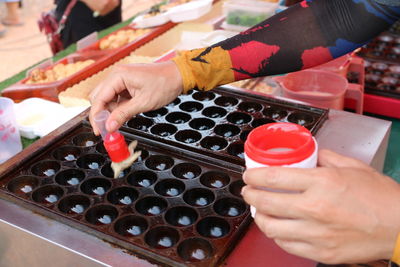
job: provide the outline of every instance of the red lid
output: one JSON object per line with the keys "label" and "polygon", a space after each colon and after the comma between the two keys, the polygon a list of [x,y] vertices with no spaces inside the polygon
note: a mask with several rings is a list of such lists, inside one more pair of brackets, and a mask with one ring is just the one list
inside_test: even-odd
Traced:
{"label": "red lid", "polygon": [[312,155],[315,149],[315,143],[309,130],[304,127],[297,124],[280,122],[282,123],[271,123],[260,126],[252,130],[249,134],[245,143],[244,148],[246,155],[253,160],[262,164],[275,166],[288,165],[302,161]]}
{"label": "red lid", "polygon": [[104,146],[108,153],[108,154],[113,162],[120,162],[126,159],[130,156],[130,152],[129,151],[123,135],[118,132],[114,132],[112,133],[108,133],[104,139]]}

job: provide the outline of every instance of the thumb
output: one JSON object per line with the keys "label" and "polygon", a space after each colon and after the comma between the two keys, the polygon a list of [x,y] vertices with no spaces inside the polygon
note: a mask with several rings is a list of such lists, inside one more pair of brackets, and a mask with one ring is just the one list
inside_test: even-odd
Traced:
{"label": "thumb", "polygon": [[345,167],[362,168],[366,168],[370,169],[370,167],[366,164],[359,160],[341,155],[330,150],[323,149],[319,151],[318,156],[318,165],[322,167]]}

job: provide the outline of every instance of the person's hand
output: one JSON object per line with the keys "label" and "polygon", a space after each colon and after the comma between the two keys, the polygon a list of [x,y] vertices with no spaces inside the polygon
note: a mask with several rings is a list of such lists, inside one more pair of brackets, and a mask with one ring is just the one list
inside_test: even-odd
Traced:
{"label": "person's hand", "polygon": [[120,0],[80,0],[84,3],[93,11],[95,12],[99,12],[97,13],[102,16],[106,15],[112,11],[120,4]]}
{"label": "person's hand", "polygon": [[[320,150],[319,155],[319,167],[312,169],[301,169],[277,167],[250,169],[245,171],[243,179],[247,186],[243,187],[242,194],[247,203],[256,207],[257,211],[255,218],[255,222],[264,233],[286,251],[293,254],[328,264],[349,263],[360,263],[380,259],[391,259],[397,236],[400,231],[400,185],[390,178],[379,173],[365,164],[357,160],[342,156],[327,150]],[[276,189],[297,191],[300,193],[279,193],[256,189],[255,187],[266,187]]]}
{"label": "person's hand", "polygon": [[159,108],[173,101],[182,91],[182,79],[179,70],[174,62],[168,61],[169,62],[146,64],[139,64],[119,65],[115,66],[111,74],[100,84],[93,90],[89,97],[92,105],[89,116],[89,118],[95,134],[98,135],[99,131],[94,122],[94,116],[102,110],[107,109],[112,112],[106,123],[106,129],[110,132],[116,131],[125,122],[137,114],[143,112]]}

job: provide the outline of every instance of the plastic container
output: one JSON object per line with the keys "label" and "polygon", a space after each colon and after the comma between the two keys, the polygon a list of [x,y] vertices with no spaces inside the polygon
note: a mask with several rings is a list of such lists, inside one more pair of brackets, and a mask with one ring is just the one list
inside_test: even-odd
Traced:
{"label": "plastic container", "polygon": [[0,164],[1,164],[22,150],[22,146],[14,112],[14,104],[12,100],[4,97],[0,97]]}
{"label": "plastic container", "polygon": [[222,26],[222,27],[230,30],[242,30],[253,26],[257,24],[274,15],[275,11],[278,7],[278,3],[265,2],[246,0],[237,0],[233,1],[224,2],[223,9],[226,19]]}
{"label": "plastic container", "polygon": [[[244,146],[244,152],[246,168],[254,168],[276,166],[299,168],[312,168],[316,167],[317,161],[318,146],[316,141],[309,130],[304,127],[297,124],[280,122],[281,123],[271,123],[260,126],[252,130],[248,136]],[[250,207],[253,218],[256,211],[254,207]],[[261,188],[270,191],[278,191],[265,188]],[[279,192],[289,192],[280,190]],[[290,193],[296,193],[291,190]]]}
{"label": "plastic container", "polygon": [[110,134],[106,129],[106,122],[110,115],[110,112],[106,110],[102,110],[102,111],[95,115],[94,120],[101,134],[103,141],[104,146],[112,162],[121,162],[129,157],[130,153],[124,137],[118,130]]}
{"label": "plastic container", "polygon": [[17,123],[21,136],[31,139],[38,137],[43,137],[71,119],[86,109],[85,107],[65,108],[61,105],[53,102],[38,98],[29,98],[15,105],[15,111]]}
{"label": "plastic container", "polygon": [[175,23],[197,19],[209,12],[211,10],[213,1],[211,0],[193,0],[193,1],[176,6],[172,7],[166,11],[158,13],[158,14],[151,16],[148,14],[141,15],[135,18],[132,22],[135,27],[140,28],[147,28],[162,25],[170,21]]}
{"label": "plastic container", "polygon": [[349,98],[356,101],[356,112],[361,114],[363,109],[363,92],[359,85],[348,83],[347,79],[340,75],[325,70],[311,69],[292,73],[285,76],[279,76],[275,78],[281,85],[284,97],[306,102],[314,106],[325,108],[329,108],[342,110],[344,106],[344,99]]}
{"label": "plastic container", "polygon": [[196,0],[198,1],[193,1],[177,6],[173,8],[168,12],[168,16],[171,21],[176,23],[185,21],[194,20],[208,13],[211,9],[213,1],[211,0]]}

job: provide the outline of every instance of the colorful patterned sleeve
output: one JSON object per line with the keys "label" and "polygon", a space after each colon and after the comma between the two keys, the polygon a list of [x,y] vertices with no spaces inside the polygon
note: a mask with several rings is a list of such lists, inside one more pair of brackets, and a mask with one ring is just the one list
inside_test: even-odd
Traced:
{"label": "colorful patterned sleeve", "polygon": [[[184,51],[172,60],[177,64],[183,78],[184,92],[196,87],[201,90],[208,90],[220,85],[243,79],[292,72],[312,67],[324,63],[347,53],[365,44],[400,18],[400,7],[391,5],[384,5],[372,0],[307,0],[293,6],[238,35],[209,47],[188,51]],[[400,2],[396,0],[389,0],[393,2]]]}

